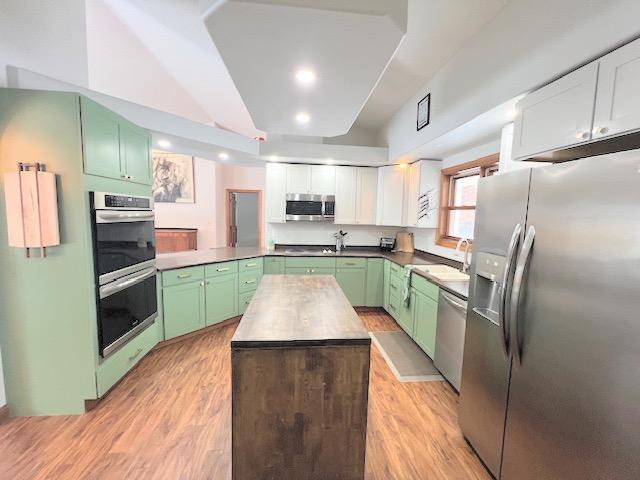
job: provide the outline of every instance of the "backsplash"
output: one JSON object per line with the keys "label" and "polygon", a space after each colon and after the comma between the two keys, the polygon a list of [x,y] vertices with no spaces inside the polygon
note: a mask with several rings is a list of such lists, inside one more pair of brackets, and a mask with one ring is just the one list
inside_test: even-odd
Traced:
{"label": "backsplash", "polygon": [[[414,234],[414,248],[423,251],[461,262],[464,257],[464,252],[456,252],[456,250],[440,246],[435,244],[436,233],[436,229],[410,228],[405,229]],[[471,254],[470,252],[469,258],[471,258]]]}
{"label": "backsplash", "polygon": [[265,245],[272,239],[276,244],[303,245],[335,245],[333,234],[340,230],[348,232],[345,241],[345,246],[374,246],[379,244],[380,237],[387,236],[394,237],[401,228],[397,227],[351,225],[339,225],[328,223],[298,222],[290,222],[282,224],[266,224],[265,233]]}

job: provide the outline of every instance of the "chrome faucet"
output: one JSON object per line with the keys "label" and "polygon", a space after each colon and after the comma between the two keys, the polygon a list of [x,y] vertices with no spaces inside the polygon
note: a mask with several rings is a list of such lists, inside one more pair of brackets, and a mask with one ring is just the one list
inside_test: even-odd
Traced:
{"label": "chrome faucet", "polygon": [[463,263],[461,271],[463,273],[468,273],[469,265],[470,265],[469,258],[469,249],[472,243],[466,238],[461,238],[458,242],[456,248],[456,252],[461,252],[461,247],[464,242],[465,246]]}
{"label": "chrome faucet", "polygon": [[333,235],[336,240],[336,252],[339,253],[345,248],[344,242],[344,238],[348,233],[341,230],[340,231],[336,233]]}

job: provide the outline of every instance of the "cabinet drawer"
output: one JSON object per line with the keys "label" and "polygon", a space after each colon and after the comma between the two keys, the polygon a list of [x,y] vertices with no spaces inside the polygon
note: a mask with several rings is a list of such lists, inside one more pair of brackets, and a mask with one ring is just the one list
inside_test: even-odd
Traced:
{"label": "cabinet drawer", "polygon": [[399,277],[395,276],[391,276],[390,279],[390,286],[389,284],[390,291],[390,295],[401,296],[403,291],[404,285],[404,280]]}
{"label": "cabinet drawer", "polygon": [[404,268],[401,266],[391,261],[390,262],[390,271],[391,275],[402,276]]}
{"label": "cabinet drawer", "polygon": [[336,262],[336,258],[308,257],[286,257],[285,262],[285,266],[288,268],[335,268]]}
{"label": "cabinet drawer", "polygon": [[412,274],[411,281],[411,286],[417,291],[437,301],[438,299],[439,287],[429,281],[423,277],[416,274]]}
{"label": "cabinet drawer", "polygon": [[249,292],[241,293],[238,298],[239,298],[239,313],[241,316],[245,312],[247,308],[250,303],[255,291],[251,291]]}
{"label": "cabinet drawer", "polygon": [[366,268],[366,264],[367,258],[356,258],[350,257],[352,258],[336,258],[336,268]]}
{"label": "cabinet drawer", "polygon": [[397,295],[390,294],[389,299],[389,312],[392,317],[397,320],[399,319],[401,312],[400,307],[402,303],[399,296]]}
{"label": "cabinet drawer", "polygon": [[211,277],[233,273],[238,273],[238,261],[232,261],[230,262],[226,262],[211,264],[205,266],[205,277]]}
{"label": "cabinet drawer", "polygon": [[180,269],[166,271],[162,273],[163,287],[164,287],[202,280],[204,277],[205,268],[201,266],[191,267]]}
{"label": "cabinet drawer", "polygon": [[259,257],[258,258],[254,258],[242,260],[238,261],[239,267],[239,271],[242,272],[254,270],[258,270],[263,271],[263,258]]}
{"label": "cabinet drawer", "polygon": [[253,291],[256,289],[262,277],[262,271],[250,271],[239,274],[239,292],[242,293]]}
{"label": "cabinet drawer", "polygon": [[97,390],[98,397],[101,397],[114,385],[156,345],[158,337],[157,332],[156,325],[152,324],[99,365],[96,372]]}

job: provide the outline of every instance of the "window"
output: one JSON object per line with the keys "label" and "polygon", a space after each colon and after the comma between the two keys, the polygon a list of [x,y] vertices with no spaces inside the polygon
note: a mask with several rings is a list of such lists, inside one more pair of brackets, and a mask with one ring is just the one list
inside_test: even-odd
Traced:
{"label": "window", "polygon": [[498,169],[498,153],[443,170],[441,174],[441,205],[436,244],[455,249],[458,241],[463,237],[473,241],[478,181],[483,177],[494,174]]}

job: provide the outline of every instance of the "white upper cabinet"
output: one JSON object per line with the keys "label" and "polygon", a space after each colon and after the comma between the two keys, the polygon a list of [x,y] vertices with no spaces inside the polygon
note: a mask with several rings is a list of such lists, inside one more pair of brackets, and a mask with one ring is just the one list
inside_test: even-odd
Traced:
{"label": "white upper cabinet", "polygon": [[334,195],[336,191],[336,167],[325,165],[312,165],[310,173],[311,174],[310,189],[309,193],[327,195]]}
{"label": "white upper cabinet", "polygon": [[601,58],[600,63],[593,129],[593,137],[597,139],[602,137],[619,134],[640,128],[640,39],[635,41],[620,48]]}
{"label": "white upper cabinet", "polygon": [[439,199],[441,165],[441,161],[429,160],[421,160],[410,165],[405,176],[405,226],[424,228],[437,228]]}
{"label": "white upper cabinet", "polygon": [[515,120],[513,151],[513,156],[518,159],[530,157],[536,154],[563,148],[590,140],[593,121],[593,106],[595,98],[598,75],[598,62],[593,62],[528,95],[519,102],[516,107],[518,113]]}
{"label": "white upper cabinet", "polygon": [[415,162],[410,164],[405,174],[405,190],[404,194],[405,212],[405,221],[404,225],[413,227],[417,226],[418,214],[418,204],[420,175],[420,162]]}
{"label": "white upper cabinet", "polygon": [[266,165],[265,184],[265,218],[268,223],[285,223],[286,198],[287,166],[282,164],[269,163]]}
{"label": "white upper cabinet", "polygon": [[378,168],[357,167],[357,179],[356,194],[357,198],[356,205],[356,224],[372,225],[376,223],[376,206],[378,174]]}
{"label": "white upper cabinet", "polygon": [[310,194],[335,195],[335,167],[326,165],[286,164],[286,192],[293,194]]}
{"label": "white upper cabinet", "polygon": [[286,192],[294,194],[305,194],[310,193],[311,183],[311,166],[304,164],[288,164],[286,167]]}
{"label": "white upper cabinet", "polygon": [[340,166],[335,168],[335,216],[334,223],[339,224],[356,224],[357,195],[357,168],[353,167]]}
{"label": "white upper cabinet", "polygon": [[405,175],[407,165],[394,165],[379,168],[378,173],[377,204],[377,225],[403,226]]}

